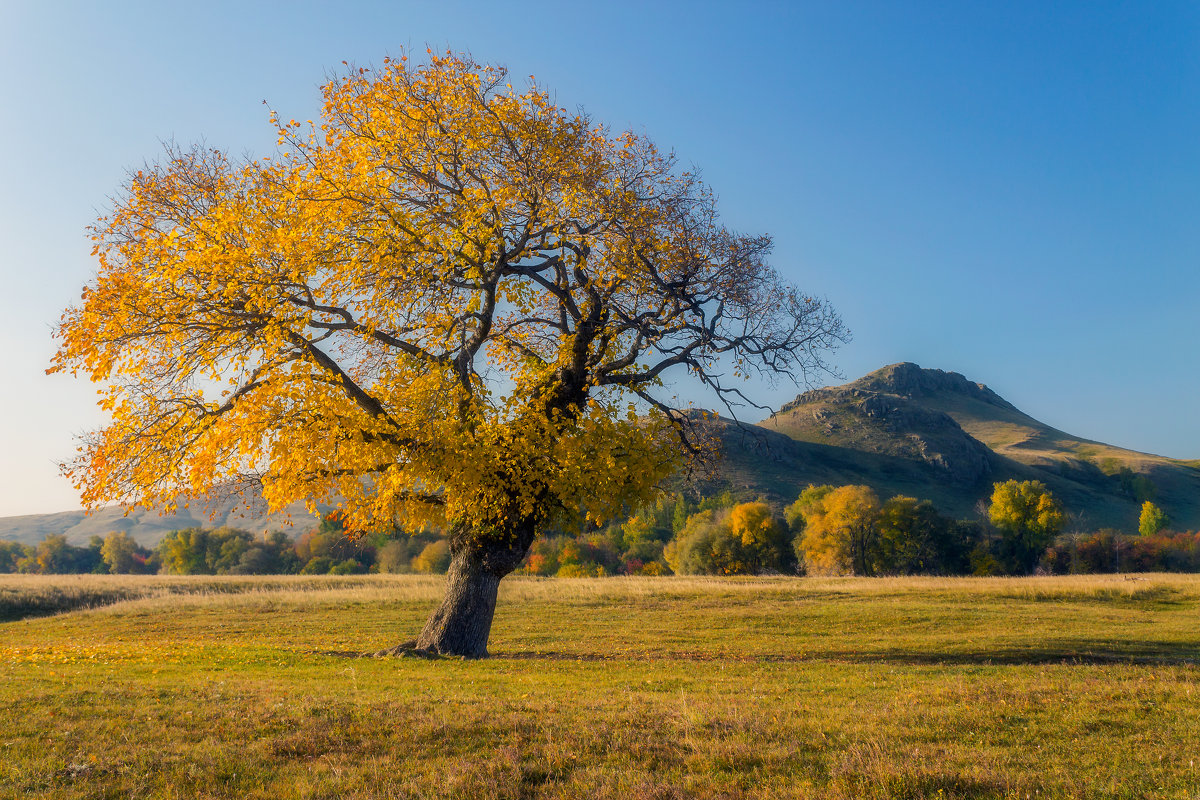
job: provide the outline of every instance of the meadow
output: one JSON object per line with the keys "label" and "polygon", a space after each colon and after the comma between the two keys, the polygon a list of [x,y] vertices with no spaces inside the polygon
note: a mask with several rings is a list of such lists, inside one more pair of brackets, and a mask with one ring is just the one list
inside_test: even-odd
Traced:
{"label": "meadow", "polygon": [[95,798],[767,798],[1197,798],[1200,783],[1200,576],[1164,575],[1021,578],[704,578],[506,579],[486,660],[361,657],[413,636],[441,595],[441,578],[414,576],[198,578],[0,575],[0,698],[0,797]]}

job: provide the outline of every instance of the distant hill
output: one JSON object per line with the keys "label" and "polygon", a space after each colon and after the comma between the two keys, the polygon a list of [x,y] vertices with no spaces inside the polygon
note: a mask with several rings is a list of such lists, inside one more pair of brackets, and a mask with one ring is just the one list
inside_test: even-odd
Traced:
{"label": "distant hill", "polygon": [[1070,435],[1031,418],[984,385],[972,382],[960,374],[904,363],[887,366],[846,385],[807,391],[756,426],[723,425],[726,459],[713,486],[722,485],[746,491],[761,491],[783,502],[811,483],[865,483],[885,497],[900,493],[931,500],[949,514],[972,515],[979,502],[989,497],[994,482],[1013,478],[1042,480],[1078,518],[1078,524],[1089,529],[1108,526],[1133,530],[1143,499],[1153,499],[1172,518],[1172,527],[1200,529],[1200,464],[1132,451]]}
{"label": "distant hill", "polygon": [[319,523],[300,503],[290,506],[285,513],[267,514],[262,498],[248,493],[249,498],[236,500],[192,501],[187,507],[170,514],[163,514],[154,509],[134,508],[126,515],[124,509],[117,506],[101,508],[89,515],[81,510],[48,514],[0,517],[0,539],[34,544],[51,534],[64,534],[72,544],[85,544],[93,535],[103,536],[112,531],[126,531],[143,546],[153,546],[172,530],[194,527],[213,527],[228,526],[256,533],[272,530],[295,528],[300,533]]}
{"label": "distant hill", "polygon": [[[997,480],[1042,480],[1064,504],[1082,530],[1110,527],[1134,531],[1143,499],[1152,499],[1170,515],[1173,528],[1200,530],[1200,462],[1174,460],[1075,437],[1033,419],[982,384],[972,382],[960,374],[901,363],[882,368],[848,384],[805,392],[757,426],[721,420],[713,425],[723,444],[723,457],[712,477],[698,484],[707,493],[729,488],[743,495],[764,495],[780,503],[790,503],[807,484],[868,484],[884,498],[900,494],[931,500],[944,512],[961,517],[973,516]],[[315,522],[298,503],[287,514],[266,515],[261,500],[252,498],[247,508],[231,502],[192,505],[170,516],[136,508],[126,517],[120,508],[106,508],[86,517],[82,511],[0,518],[0,539],[34,543],[52,533],[64,533],[73,544],[113,530],[126,530],[143,545],[153,545],[168,531],[185,527],[230,525],[255,532],[285,528],[307,529]]]}

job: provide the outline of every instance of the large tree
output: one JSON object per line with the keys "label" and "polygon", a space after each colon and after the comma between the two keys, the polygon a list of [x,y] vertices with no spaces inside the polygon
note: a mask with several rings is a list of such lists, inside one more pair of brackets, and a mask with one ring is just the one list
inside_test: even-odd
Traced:
{"label": "large tree", "polygon": [[720,224],[712,194],[696,176],[639,134],[613,133],[581,112],[567,112],[536,86],[520,92],[507,84],[505,70],[452,54],[432,55],[423,66],[387,59],[379,69],[352,69],[326,84],[320,122],[284,121],[272,114],[281,148],[269,158],[236,162],[216,150],[170,148],[166,158],[135,173],[93,232],[99,273],[62,319],[55,366],[104,382],[109,425],[85,440],[78,459],[67,466],[87,501],[171,505],[176,497],[257,484],[273,509],[300,500],[338,502],[349,530],[425,522],[447,530],[452,556],[445,597],[417,639],[419,649],[483,657],[501,578],[517,567],[540,531],[585,517],[599,520],[646,501],[686,454],[700,450],[691,415],[679,412],[660,386],[666,370],[688,371],[727,401],[740,396],[734,380],[757,372],[806,379],[846,333],[828,304],[785,285],[766,263],[770,237],[737,235]]}

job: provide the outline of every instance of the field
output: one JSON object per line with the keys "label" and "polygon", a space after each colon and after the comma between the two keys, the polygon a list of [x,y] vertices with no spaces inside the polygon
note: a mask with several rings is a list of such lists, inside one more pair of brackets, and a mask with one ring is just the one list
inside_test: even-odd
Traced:
{"label": "field", "polygon": [[[990,798],[1200,798],[1200,576],[1165,576],[1004,579],[509,579],[504,582],[488,660],[358,657],[412,637],[440,595],[440,579],[400,576],[259,579],[0,576],[0,658],[0,797],[428,798]],[[76,607],[57,615],[13,619]]]}

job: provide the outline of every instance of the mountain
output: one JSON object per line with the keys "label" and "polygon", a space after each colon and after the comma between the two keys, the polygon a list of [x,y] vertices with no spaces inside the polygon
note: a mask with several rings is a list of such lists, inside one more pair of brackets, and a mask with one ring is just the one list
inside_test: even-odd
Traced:
{"label": "mountain", "polygon": [[1170,515],[1173,527],[1200,529],[1200,462],[1176,460],[1128,450],[1067,434],[1031,418],[983,384],[972,382],[960,374],[901,363],[882,368],[846,385],[807,391],[756,426],[722,425],[726,460],[715,483],[744,491],[761,491],[780,501],[789,500],[810,483],[866,483],[884,497],[900,493],[931,500],[946,512],[966,517],[990,496],[993,483],[1009,479],[1040,480],[1078,517],[1078,524],[1089,529],[1109,526],[1131,531],[1136,525],[1142,501],[1151,498]]}
{"label": "mountain", "polygon": [[[1129,450],[1073,436],[1035,420],[982,384],[972,382],[960,374],[903,363],[887,366],[845,385],[807,391],[756,426],[723,419],[708,424],[719,439],[723,456],[713,475],[696,479],[702,492],[730,489],[741,495],[763,495],[779,503],[789,503],[809,484],[868,484],[884,498],[902,494],[933,501],[943,512],[960,517],[974,516],[996,482],[1010,479],[1043,481],[1075,517],[1080,529],[1113,528],[1135,530],[1142,501],[1151,498],[1170,516],[1173,528],[1200,530],[1200,461],[1181,461]],[[299,503],[286,514],[266,515],[260,498],[251,498],[248,507],[230,502],[194,503],[170,516],[136,508],[125,517],[121,508],[105,508],[87,517],[82,511],[0,518],[0,539],[34,543],[52,533],[65,533],[74,544],[113,530],[126,530],[142,544],[153,545],[168,531],[186,527],[227,525],[257,532],[293,526],[302,531],[314,522]]]}

